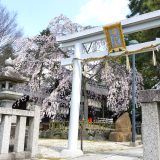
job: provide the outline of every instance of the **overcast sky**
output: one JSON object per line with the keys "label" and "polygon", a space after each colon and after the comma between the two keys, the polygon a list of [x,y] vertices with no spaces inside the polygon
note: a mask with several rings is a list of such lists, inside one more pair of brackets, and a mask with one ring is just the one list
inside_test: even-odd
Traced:
{"label": "overcast sky", "polygon": [[17,13],[17,18],[18,24],[22,29],[23,27],[24,35],[27,36],[33,36],[37,34],[47,27],[48,24],[50,20],[57,16],[61,14],[65,15],[73,21],[83,25],[93,25],[98,26],[103,25],[114,22],[124,19],[129,12],[128,5],[128,0],[1,0],[1,3],[6,6],[9,11],[13,11]]}

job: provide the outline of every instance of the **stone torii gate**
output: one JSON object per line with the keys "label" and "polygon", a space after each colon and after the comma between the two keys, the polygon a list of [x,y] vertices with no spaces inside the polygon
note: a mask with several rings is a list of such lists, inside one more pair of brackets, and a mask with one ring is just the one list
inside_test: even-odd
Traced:
{"label": "stone torii gate", "polygon": [[[122,52],[117,52],[110,54],[107,53],[107,51],[96,52],[88,54],[82,54],[83,48],[83,44],[105,39],[105,35],[104,35],[102,27],[95,27],[97,28],[90,29],[69,35],[58,37],[57,38],[57,42],[61,44],[61,47],[69,47],[74,46],[75,50],[74,51],[74,55],[71,57],[66,59],[62,59],[61,62],[62,66],[73,65],[72,91],[71,98],[71,104],[70,117],[69,130],[68,145],[68,149],[62,151],[62,155],[69,157],[71,157],[78,156],[83,154],[83,152],[77,148],[78,136],[79,114],[80,102],[81,82],[82,76],[82,72],[81,61],[89,59],[100,59],[104,58],[108,56],[116,56],[121,55],[124,53]],[[160,10],[156,11],[141,15],[126,19],[121,21],[122,26],[124,35],[125,34],[129,34],[137,32],[154,28],[160,27]],[[160,44],[160,39],[155,39],[157,40],[153,41],[142,43],[131,45],[126,47],[126,50],[131,54],[135,54],[145,52],[152,51],[156,49],[156,46]]]}

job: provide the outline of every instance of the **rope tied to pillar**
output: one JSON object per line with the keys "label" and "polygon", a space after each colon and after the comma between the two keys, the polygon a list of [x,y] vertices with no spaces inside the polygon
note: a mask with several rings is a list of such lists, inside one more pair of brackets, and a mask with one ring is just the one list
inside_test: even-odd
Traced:
{"label": "rope tied to pillar", "polygon": [[128,54],[126,54],[126,69],[129,71],[131,67],[130,68],[130,63]]}
{"label": "rope tied to pillar", "polygon": [[153,50],[152,54],[153,66],[156,66],[157,64],[155,51]]}

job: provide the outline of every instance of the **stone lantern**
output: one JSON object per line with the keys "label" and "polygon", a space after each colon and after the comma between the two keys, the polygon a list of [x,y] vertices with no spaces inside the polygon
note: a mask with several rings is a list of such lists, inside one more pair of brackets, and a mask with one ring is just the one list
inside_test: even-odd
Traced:
{"label": "stone lantern", "polygon": [[13,62],[11,58],[10,58],[5,61],[5,67],[0,73],[0,107],[5,107],[12,108],[13,103],[22,96],[23,96],[23,93],[20,93],[16,92],[16,85],[20,83],[23,83],[28,81],[28,79],[24,77],[13,68]]}
{"label": "stone lantern", "polygon": [[34,105],[34,110],[22,110],[21,108],[17,109],[12,109],[12,106],[15,101],[23,96],[23,94],[21,93],[16,92],[16,85],[20,83],[23,83],[28,81],[28,79],[24,77],[14,69],[12,60],[10,58],[5,61],[5,69],[4,67],[0,73],[0,160],[17,159],[31,159],[31,157],[35,157],[36,153],[37,155],[38,141],[39,129],[40,111],[39,106]]}

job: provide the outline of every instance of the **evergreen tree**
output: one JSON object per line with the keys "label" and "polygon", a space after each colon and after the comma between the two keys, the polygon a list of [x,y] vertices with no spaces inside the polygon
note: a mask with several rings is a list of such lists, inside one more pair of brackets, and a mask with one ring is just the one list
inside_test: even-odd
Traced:
{"label": "evergreen tree", "polygon": [[160,9],[160,0],[128,0],[130,1],[129,5],[130,11],[131,9],[131,14],[127,16],[130,17],[131,17],[137,14],[142,14],[154,11]]}
{"label": "evergreen tree", "polygon": [[41,32],[40,33],[41,36],[45,35],[46,36],[52,35],[51,34],[50,30],[51,29],[47,28],[45,29]]}
{"label": "evergreen tree", "polygon": [[[160,81],[160,70],[159,72],[160,66],[160,59],[157,53],[157,66],[153,66],[152,59],[152,55],[150,51],[150,53],[146,53],[142,54],[136,56],[136,63],[138,71],[139,71],[142,73],[144,80],[144,87],[145,89],[150,88],[152,88],[156,83]],[[126,17],[131,17],[137,15],[146,13],[160,9],[160,0],[130,0],[129,7],[131,11],[131,14]],[[155,38],[156,38],[160,37],[160,28],[155,28],[157,29],[151,29],[146,31],[142,31],[137,33],[135,33],[129,36],[129,40],[133,40],[134,39],[138,41],[139,42],[143,42],[155,40]]]}

